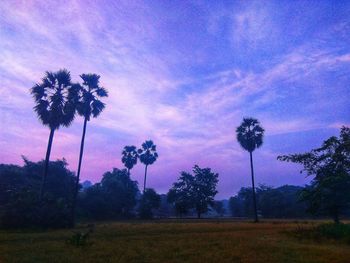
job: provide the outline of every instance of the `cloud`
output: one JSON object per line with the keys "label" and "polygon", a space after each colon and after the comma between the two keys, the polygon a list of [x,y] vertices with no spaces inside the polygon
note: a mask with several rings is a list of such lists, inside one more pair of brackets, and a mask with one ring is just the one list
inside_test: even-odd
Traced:
{"label": "cloud", "polygon": [[[276,7],[269,4],[262,6],[259,2],[241,3],[236,6],[206,7],[191,5],[185,10],[175,4],[170,12],[153,3],[122,1],[115,3],[108,1],[70,1],[65,3],[29,1],[4,1],[0,6],[1,15],[0,22],[0,106],[1,122],[8,128],[0,130],[1,161],[21,163],[20,154],[36,160],[43,158],[46,148],[48,130],[40,124],[32,110],[33,102],[28,90],[42,77],[45,70],[56,70],[64,67],[70,69],[74,81],[79,81],[79,74],[91,72],[101,74],[101,84],[109,90],[109,97],[104,100],[107,106],[98,119],[92,119],[88,125],[83,172],[83,179],[98,181],[103,173],[114,166],[120,166],[120,151],[124,145],[134,144],[138,146],[146,139],[153,139],[158,146],[160,158],[151,168],[150,185],[165,192],[181,170],[190,168],[197,163],[220,172],[220,196],[227,196],[250,180],[241,175],[246,173],[246,154],[235,141],[235,129],[245,116],[257,117],[265,128],[267,136],[288,135],[311,130],[334,129],[340,123],[350,123],[345,111],[346,103],[342,98],[348,94],[346,77],[349,73],[350,51],[343,40],[331,45],[324,35],[341,34],[347,27],[348,23],[334,21],[327,26],[321,37],[305,36],[305,41],[294,42],[290,34],[277,45],[275,41],[283,32]],[[55,137],[52,158],[66,157],[74,171],[77,161],[82,125],[82,118],[77,118],[72,127],[58,131]],[[273,157],[274,151],[266,149],[258,163],[271,163],[276,170],[269,175],[264,167],[262,177],[268,182],[274,182],[273,177],[283,170]],[[142,180],[143,167],[138,165],[133,174],[137,180]],[[329,116],[330,103],[339,115]],[[289,181],[282,176],[281,183]],[[334,89],[324,89],[325,84]],[[209,26],[202,31],[202,25]],[[291,169],[288,176],[296,170]]]}

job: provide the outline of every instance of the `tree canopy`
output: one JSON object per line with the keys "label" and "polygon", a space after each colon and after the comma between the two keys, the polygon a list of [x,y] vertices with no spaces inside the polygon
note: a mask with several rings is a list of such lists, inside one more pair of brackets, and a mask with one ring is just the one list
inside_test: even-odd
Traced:
{"label": "tree canopy", "polygon": [[174,206],[178,214],[181,215],[186,214],[188,210],[192,208],[196,210],[197,215],[200,219],[201,214],[206,213],[208,210],[209,206],[214,206],[214,198],[217,193],[216,187],[218,182],[218,174],[213,172],[212,172],[210,168],[201,168],[196,164],[193,169],[193,175],[186,172],[182,172],[177,182],[174,183],[172,188],[168,191],[168,201],[174,204]]}
{"label": "tree canopy", "polygon": [[303,199],[308,201],[310,212],[327,214],[332,216],[335,222],[339,222],[339,216],[350,206],[350,128],[342,126],[339,137],[333,136],[323,142],[321,147],[314,149],[309,152],[301,154],[295,154],[278,156],[278,160],[302,164],[304,170],[308,176],[313,176],[311,184],[303,191],[302,196]]}

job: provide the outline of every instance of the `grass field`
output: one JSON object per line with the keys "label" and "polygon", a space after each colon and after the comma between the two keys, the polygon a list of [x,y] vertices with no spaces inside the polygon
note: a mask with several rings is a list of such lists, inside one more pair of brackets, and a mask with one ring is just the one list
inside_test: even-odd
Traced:
{"label": "grass field", "polygon": [[328,240],[299,240],[291,233],[301,226],[305,228],[318,224],[317,222],[268,221],[257,224],[248,222],[203,220],[199,221],[193,220],[181,221],[170,220],[166,221],[98,223],[90,239],[90,244],[82,247],[77,247],[67,244],[66,240],[72,236],[72,230],[56,230],[44,232],[36,231],[0,231],[0,262],[33,262],[37,263],[42,262],[216,262],[284,262],[350,262],[350,245]]}

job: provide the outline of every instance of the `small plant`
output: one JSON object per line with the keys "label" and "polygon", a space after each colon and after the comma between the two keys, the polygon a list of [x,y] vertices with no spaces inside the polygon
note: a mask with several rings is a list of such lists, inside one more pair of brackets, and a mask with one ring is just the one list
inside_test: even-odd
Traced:
{"label": "small plant", "polygon": [[67,239],[66,243],[77,247],[82,247],[87,245],[91,245],[91,242],[89,242],[90,235],[93,233],[94,229],[94,225],[88,225],[88,230],[86,231],[74,231],[72,236],[68,239]]}

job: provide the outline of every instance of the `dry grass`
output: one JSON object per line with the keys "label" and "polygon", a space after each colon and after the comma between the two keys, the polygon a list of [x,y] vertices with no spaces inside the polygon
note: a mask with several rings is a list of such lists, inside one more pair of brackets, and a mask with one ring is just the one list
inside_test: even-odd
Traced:
{"label": "dry grass", "polygon": [[317,224],[316,222],[269,221],[257,224],[247,222],[227,221],[197,221],[193,220],[183,221],[166,221],[138,222],[119,222],[98,224],[91,238],[92,244],[82,247],[75,247],[66,243],[67,239],[72,236],[72,230],[65,230],[41,232],[30,232],[0,231],[0,262],[68,262],[197,262],[291,262],[350,262],[350,249],[349,245],[329,241],[325,242],[318,242],[310,240],[298,240],[288,233],[301,224],[305,227]]}

